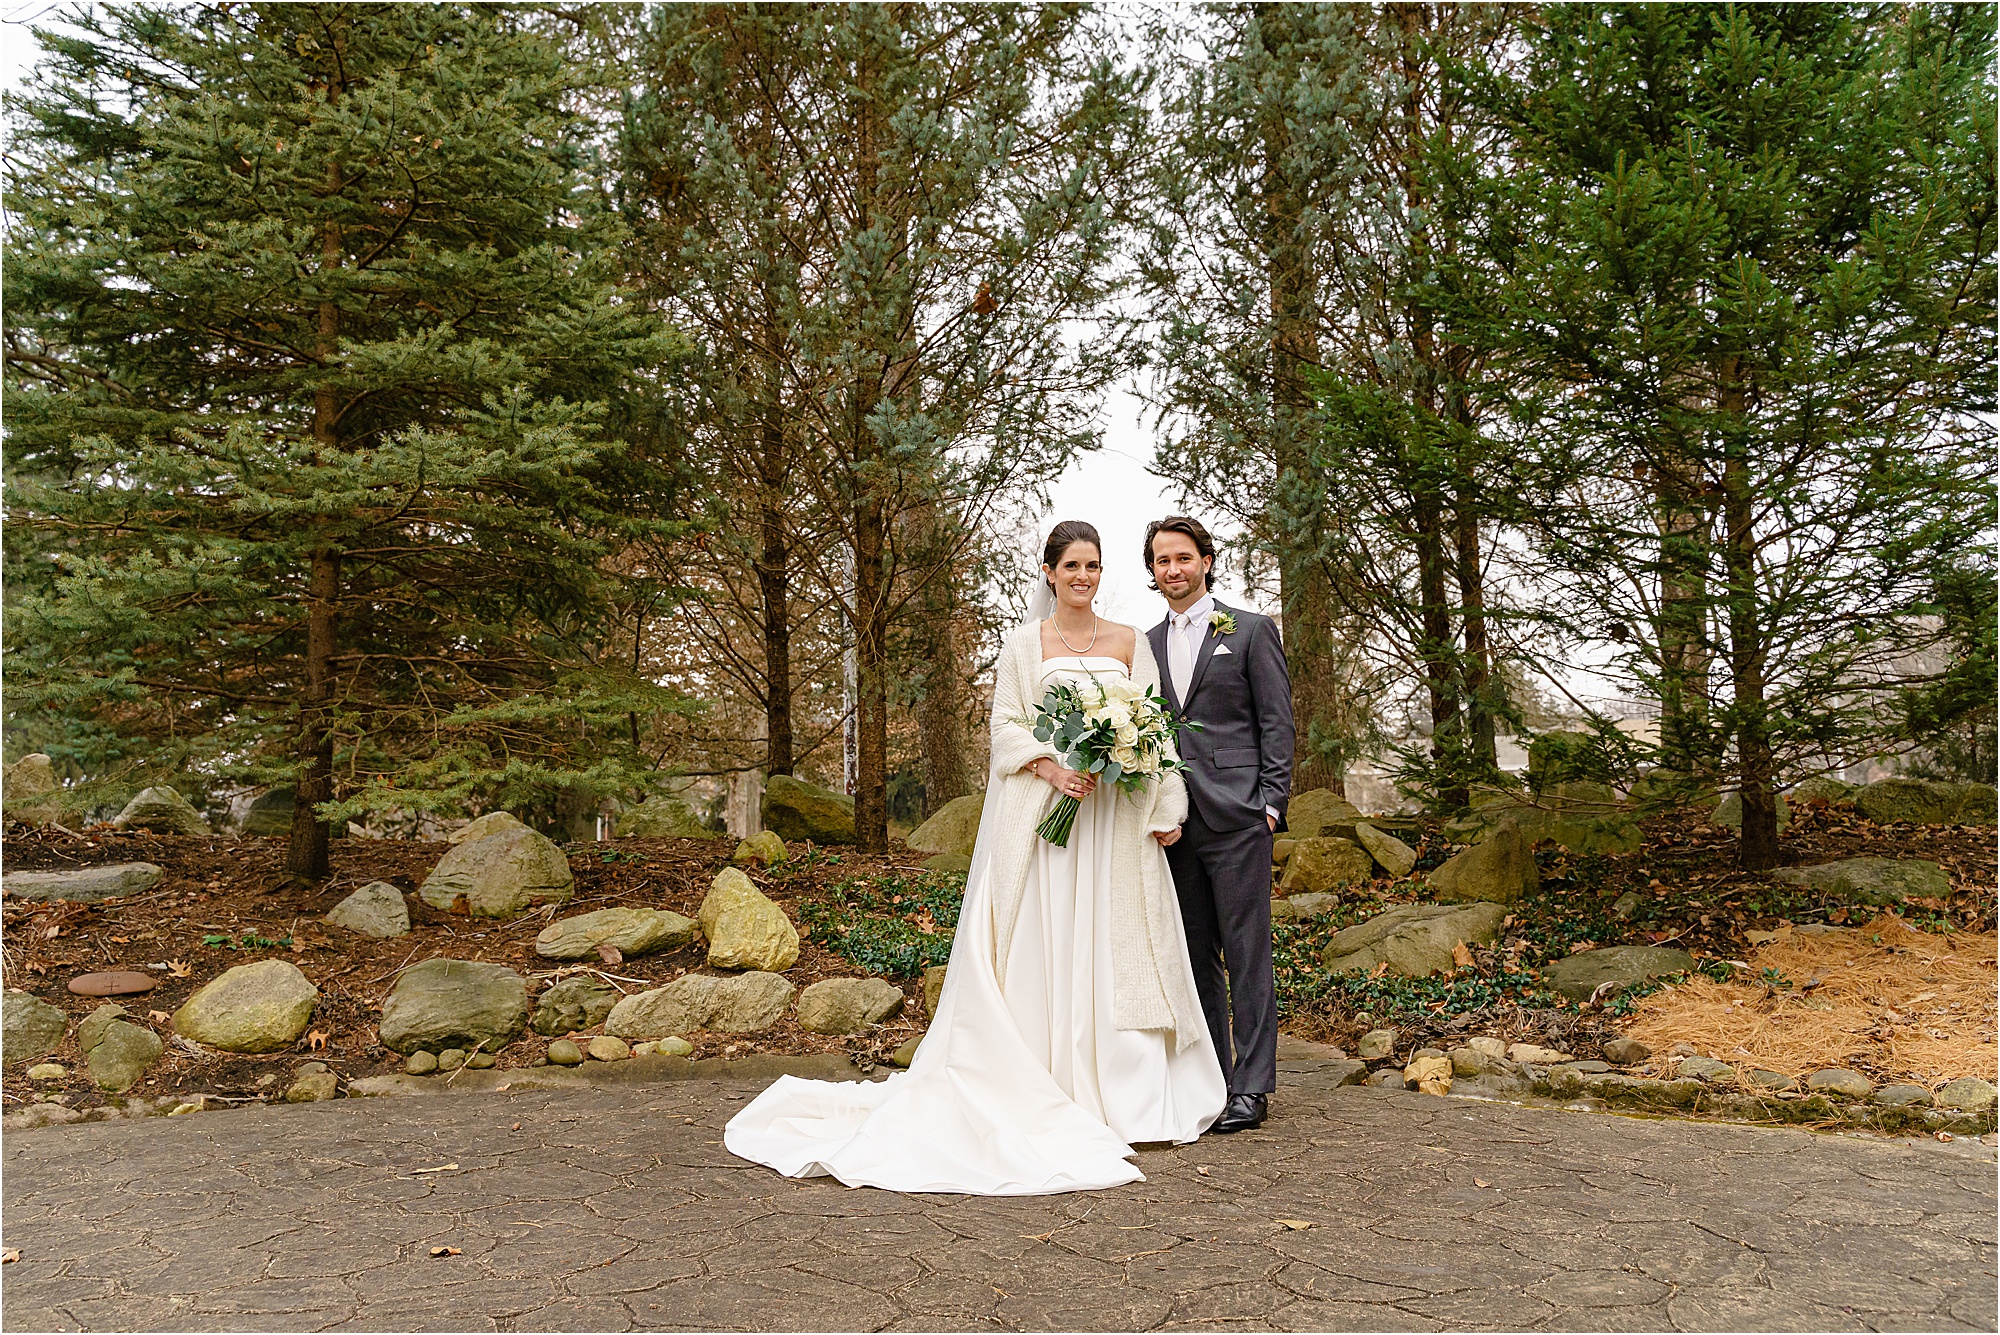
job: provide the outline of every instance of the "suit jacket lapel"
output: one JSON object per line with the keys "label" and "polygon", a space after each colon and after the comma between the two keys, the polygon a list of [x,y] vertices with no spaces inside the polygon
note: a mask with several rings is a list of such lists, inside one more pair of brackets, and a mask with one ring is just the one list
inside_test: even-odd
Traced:
{"label": "suit jacket lapel", "polygon": [[[1204,635],[1190,679],[1188,697],[1190,701],[1197,695],[1207,669],[1221,638],[1212,626],[1204,627]],[[1213,606],[1216,612],[1227,610],[1217,601]]]}
{"label": "suit jacket lapel", "polygon": [[1147,632],[1156,663],[1160,670],[1162,691],[1174,713],[1178,715],[1183,711],[1169,671],[1166,647],[1166,637],[1169,623],[1164,620]]}

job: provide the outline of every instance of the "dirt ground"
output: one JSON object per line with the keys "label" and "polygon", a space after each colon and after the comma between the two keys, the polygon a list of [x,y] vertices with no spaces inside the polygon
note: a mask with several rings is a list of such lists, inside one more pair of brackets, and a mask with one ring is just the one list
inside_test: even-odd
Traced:
{"label": "dirt ground", "polygon": [[[333,843],[333,876],[315,891],[292,888],[283,873],[283,838],[182,837],[94,828],[80,834],[16,824],[7,829],[3,860],[8,871],[148,860],[166,869],[157,889],[145,895],[97,905],[8,902],[0,916],[0,964],[6,987],[27,989],[81,1017],[100,1003],[65,990],[72,976],[128,968],[157,978],[153,991],[119,1000],[168,1039],[167,1053],[135,1095],[201,1091],[226,1100],[254,1101],[310,1056],[350,1078],[399,1069],[402,1060],[375,1041],[381,1003],[403,967],[435,956],[487,961],[517,969],[539,991],[561,966],[534,954],[534,935],[558,914],[555,905],[510,921],[473,919],[433,910],[410,894],[411,934],[380,942],[325,924],[320,917],[351,890],[376,879],[413,892],[449,845],[350,838]],[[1631,855],[1581,858],[1544,854],[1544,888],[1516,911],[1529,953],[1504,968],[1617,942],[1669,944],[1705,957],[1752,961],[1752,934],[1803,926],[1860,926],[1875,910],[1845,910],[1759,874],[1734,870],[1735,838],[1694,816],[1649,819],[1645,847]],[[1939,861],[1952,877],[1949,897],[1912,900],[1902,921],[1925,932],[1977,937],[1995,927],[1996,856],[1990,827],[1875,826],[1848,811],[1809,806],[1799,811],[1783,842],[1787,862],[1814,863],[1865,854]],[[231,966],[269,957],[291,958],[322,991],[311,1031],[295,1052],[255,1056],[209,1053],[174,1041],[168,1017],[192,992]],[[733,848],[732,841],[625,839],[569,846],[576,888],[562,915],[617,905],[668,908],[691,916]],[[757,1035],[690,1034],[699,1056],[847,1051],[867,1064],[921,1030],[920,982],[908,979],[905,1013],[872,1035],[847,1040],[804,1033],[790,1020]],[[922,856],[900,849],[887,857],[794,845],[792,861],[750,874],[772,898],[828,897],[847,879],[917,868]],[[699,946],[595,967],[624,992],[644,990],[704,965]],[[807,935],[789,978],[797,985],[865,972]],[[1716,1005],[1697,987],[1647,1001],[1647,1041],[1671,1039],[1673,1004],[1703,1004],[1701,1024],[1714,1025]],[[1972,1040],[1992,1044],[1992,1009],[1961,1006],[1956,1013],[1925,1014],[1925,1028],[1966,1024]],[[53,1058],[74,1072],[61,1095],[75,1108],[101,1103],[71,1042]],[[1886,1050],[1829,1030],[1823,1065]],[[11,1106],[53,1091],[33,1084],[15,1067],[0,1081],[0,1100]],[[548,1040],[530,1034],[496,1055],[502,1067],[529,1064],[542,1056]],[[1538,1015],[1581,1038],[1609,1027],[1598,1017],[1567,1012]],[[1770,1037],[1752,999],[1724,998],[1721,1008]],[[1422,882],[1379,883],[1367,898],[1391,901],[1423,893]],[[1307,1037],[1347,1038],[1345,1017],[1323,1017]],[[1708,1033],[1708,1044],[1759,1052],[1749,1040]],[[1610,906],[1629,891],[1640,908],[1621,917]],[[1940,950],[1906,952],[1913,971]],[[1447,852],[1424,837],[1425,866]],[[1896,993],[1907,1007],[1921,982]]]}
{"label": "dirt ground", "polygon": [[[260,1076],[288,1076],[309,1055],[348,1079],[400,1069],[402,1058],[375,1041],[381,1005],[401,968],[436,956],[490,962],[517,969],[537,991],[565,964],[535,954],[534,936],[558,915],[553,905],[509,921],[453,916],[406,894],[412,926],[407,936],[376,941],[319,920],[354,888],[378,879],[413,893],[451,845],[343,838],[332,845],[333,876],[316,891],[292,889],[283,871],[284,838],[196,838],[94,828],[79,836],[15,824],[4,841],[6,870],[38,870],[133,861],[153,862],[167,873],[149,894],[98,904],[6,902],[0,948],[5,987],[29,990],[81,1018],[101,1002],[66,991],[68,979],[87,972],[130,969],[159,979],[151,992],[114,999],[136,1015],[148,1014],[168,1044],[166,1054],[134,1095],[198,1091],[247,1101],[258,1096]],[[295,962],[321,991],[311,1030],[297,1052],[257,1055],[196,1052],[174,1042],[168,1017],[198,988],[235,965],[273,957]],[[716,872],[729,863],[733,840],[622,839],[569,847],[575,889],[561,916],[614,906],[662,907],[693,917]],[[841,1051],[877,1058],[921,1030],[919,982],[906,988],[917,1003],[874,1035],[846,1040],[803,1032],[789,1019],[757,1035],[690,1034],[699,1056]],[[748,874],[779,903],[804,894],[825,894],[846,879],[917,866],[920,855],[879,856],[795,846],[792,862]],[[705,962],[698,946],[592,967],[628,994],[661,985]],[[806,937],[788,979],[801,988],[826,976],[858,976],[862,970]],[[65,1101],[84,1109],[103,1101],[85,1076],[73,1038],[50,1059],[73,1069]],[[11,1067],[6,1072],[0,1098],[9,1107],[52,1091]],[[500,1066],[525,1066],[541,1056],[549,1040],[531,1033],[497,1054]]]}

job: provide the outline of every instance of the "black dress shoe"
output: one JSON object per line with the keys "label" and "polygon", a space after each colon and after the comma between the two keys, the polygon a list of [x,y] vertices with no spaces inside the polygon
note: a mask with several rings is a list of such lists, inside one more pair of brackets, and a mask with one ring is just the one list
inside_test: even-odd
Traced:
{"label": "black dress shoe", "polygon": [[1230,1096],[1223,1112],[1210,1129],[1215,1133],[1226,1134],[1258,1127],[1264,1122],[1267,1114],[1267,1097],[1263,1094],[1236,1094]]}

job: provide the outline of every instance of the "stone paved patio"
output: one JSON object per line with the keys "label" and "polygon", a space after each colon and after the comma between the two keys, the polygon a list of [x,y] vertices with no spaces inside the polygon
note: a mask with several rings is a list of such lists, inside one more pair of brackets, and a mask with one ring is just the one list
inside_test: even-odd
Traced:
{"label": "stone paved patio", "polygon": [[4,1242],[22,1255],[0,1273],[5,1329],[361,1330],[888,1329],[1995,1329],[1995,1152],[1982,1146],[1833,1138],[1792,1130],[1644,1120],[1331,1085],[1309,1063],[1291,1063],[1264,1130],[1141,1155],[1148,1182],[1105,1193],[1007,1200],[904,1196],[780,1178],[725,1154],[719,1128],[759,1084],[707,1079],[622,1088],[361,1100],[28,1131],[4,1137]]}

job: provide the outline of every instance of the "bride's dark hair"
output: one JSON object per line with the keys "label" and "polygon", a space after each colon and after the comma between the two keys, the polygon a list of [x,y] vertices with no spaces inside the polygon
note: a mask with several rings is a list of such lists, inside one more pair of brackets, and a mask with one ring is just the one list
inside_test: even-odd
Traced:
{"label": "bride's dark hair", "polygon": [[1067,520],[1059,523],[1052,529],[1045,544],[1042,565],[1053,570],[1071,545],[1080,542],[1087,542],[1097,548],[1101,556],[1103,547],[1098,531],[1088,522],[1077,520]]}

